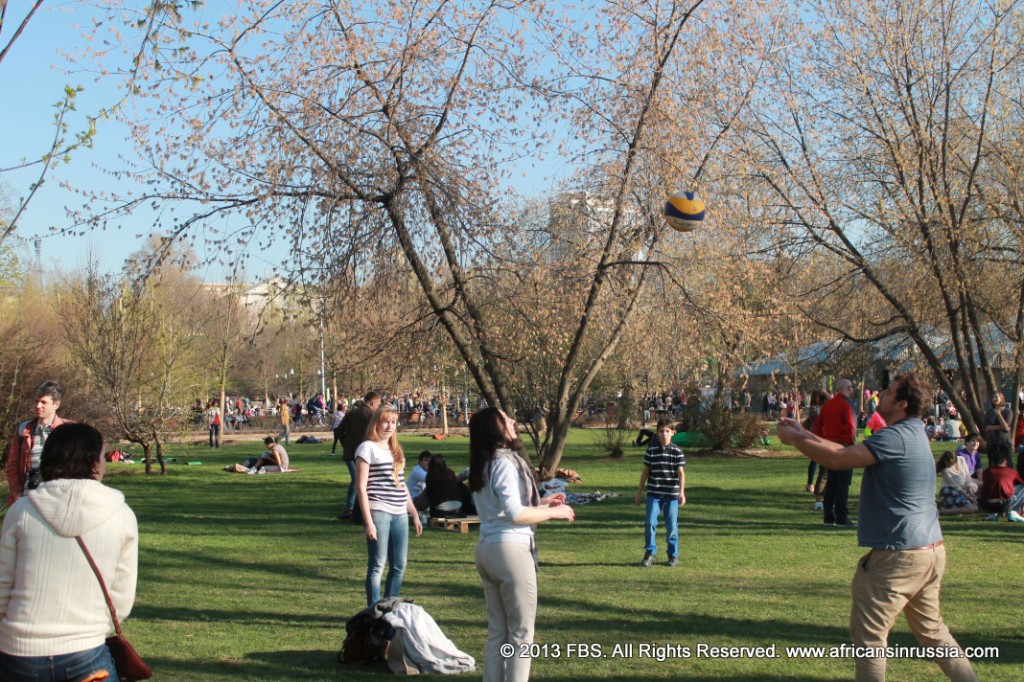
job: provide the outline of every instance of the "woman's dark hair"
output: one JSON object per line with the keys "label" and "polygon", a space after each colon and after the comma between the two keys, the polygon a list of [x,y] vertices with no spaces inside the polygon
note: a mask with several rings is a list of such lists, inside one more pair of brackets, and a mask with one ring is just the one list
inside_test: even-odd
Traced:
{"label": "woman's dark hair", "polygon": [[944,452],[936,462],[936,472],[937,474],[946,469],[955,465],[957,456],[955,452],[950,450]]}
{"label": "woman's dark hair", "polygon": [[830,399],[831,395],[825,388],[817,388],[811,393],[809,405],[812,406],[821,406]]}
{"label": "woman's dark hair", "polygon": [[485,485],[484,472],[493,459],[496,450],[509,447],[502,421],[501,411],[496,407],[490,406],[477,411],[471,418],[469,424],[470,450],[470,469],[468,484],[470,491],[475,492],[482,489]]}
{"label": "woman's dark hair", "polygon": [[42,451],[40,462],[40,474],[43,481],[62,479],[94,479],[96,466],[103,454],[104,440],[102,435],[96,428],[84,423],[65,423],[54,429],[47,438]]}
{"label": "woman's dark hair", "polygon": [[432,454],[427,473],[425,478],[426,486],[428,490],[439,485],[446,485],[450,486],[457,485],[458,481],[456,474],[448,467],[444,456],[439,454]]}

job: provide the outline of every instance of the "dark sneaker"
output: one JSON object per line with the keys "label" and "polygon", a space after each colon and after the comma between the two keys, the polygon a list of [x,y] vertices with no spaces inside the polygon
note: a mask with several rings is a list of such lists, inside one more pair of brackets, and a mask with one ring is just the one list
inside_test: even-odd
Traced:
{"label": "dark sneaker", "polygon": [[678,562],[678,558],[675,556],[671,556],[673,557],[669,557],[667,564],[668,567],[674,567],[676,566]]}
{"label": "dark sneaker", "polygon": [[834,525],[838,527],[847,527],[849,528],[856,527],[855,523],[849,520],[843,521],[837,521]]}
{"label": "dark sneaker", "polygon": [[640,567],[651,567],[654,562],[654,557],[653,553],[649,552],[645,552],[644,558],[640,563]]}

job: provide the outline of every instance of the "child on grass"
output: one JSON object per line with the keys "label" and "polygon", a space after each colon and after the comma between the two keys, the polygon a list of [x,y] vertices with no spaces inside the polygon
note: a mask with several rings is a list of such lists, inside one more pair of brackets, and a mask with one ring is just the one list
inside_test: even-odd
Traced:
{"label": "child on grass", "polygon": [[978,450],[980,443],[980,435],[976,432],[972,432],[965,437],[963,445],[957,449],[956,455],[966,460],[967,469],[974,480],[980,480],[982,471],[980,454]]}
{"label": "child on grass", "polygon": [[660,418],[657,424],[656,433],[657,439],[653,441],[645,453],[643,467],[635,500],[636,505],[640,505],[646,490],[645,541],[645,554],[640,566],[649,567],[653,564],[656,551],[656,534],[659,514],[663,513],[666,532],[668,566],[676,566],[678,558],[678,507],[686,504],[685,491],[685,457],[681,449],[670,441],[675,431],[669,418]]}
{"label": "child on grass", "polygon": [[983,471],[983,482],[979,498],[979,505],[982,510],[992,513],[986,520],[997,521],[1000,515],[1005,514],[1010,522],[1024,523],[1024,518],[1021,514],[1024,509],[1024,481],[1017,472],[1009,466],[1010,458],[1010,447],[1008,443],[998,443],[992,449],[992,465]]}

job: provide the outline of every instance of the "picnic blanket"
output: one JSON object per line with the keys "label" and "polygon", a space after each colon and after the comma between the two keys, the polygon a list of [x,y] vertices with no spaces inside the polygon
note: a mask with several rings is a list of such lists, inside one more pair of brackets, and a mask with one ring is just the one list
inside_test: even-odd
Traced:
{"label": "picnic blanket", "polygon": [[577,493],[566,493],[566,503],[570,505],[582,505],[600,501],[611,498],[619,497],[621,494],[612,492],[606,494],[598,490],[590,493],[581,492]]}

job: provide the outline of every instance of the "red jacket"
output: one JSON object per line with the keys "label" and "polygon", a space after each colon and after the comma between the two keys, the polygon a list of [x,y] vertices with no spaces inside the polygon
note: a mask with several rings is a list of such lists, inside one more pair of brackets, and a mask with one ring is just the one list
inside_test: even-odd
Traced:
{"label": "red jacket", "polygon": [[1015,492],[1015,485],[1024,485],[1024,480],[1020,476],[1017,471],[1007,466],[985,468],[982,474],[983,483],[980,498],[984,500],[1009,500]]}
{"label": "red jacket", "polygon": [[855,439],[856,423],[852,408],[848,400],[842,394],[837,394],[824,403],[812,428],[813,433],[829,441],[839,443],[846,446],[852,445]]}
{"label": "red jacket", "polygon": [[[6,473],[9,486],[9,494],[7,500],[8,507],[22,495],[26,478],[31,464],[31,452],[35,430],[38,418],[34,418],[20,423],[11,438],[7,456]],[[55,415],[51,428],[70,422]]]}

